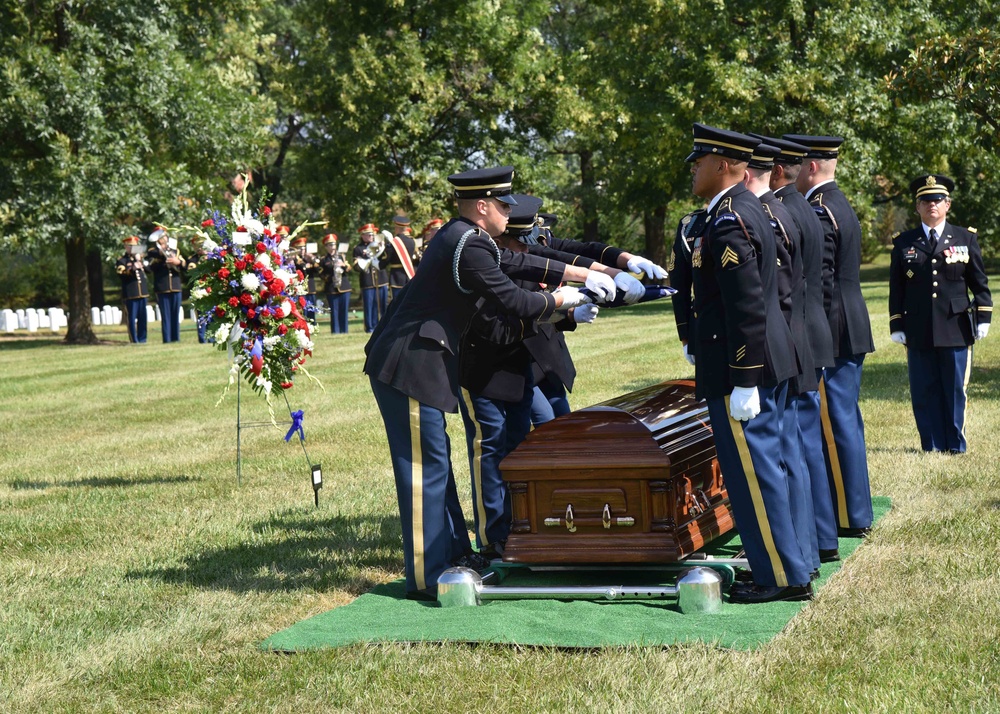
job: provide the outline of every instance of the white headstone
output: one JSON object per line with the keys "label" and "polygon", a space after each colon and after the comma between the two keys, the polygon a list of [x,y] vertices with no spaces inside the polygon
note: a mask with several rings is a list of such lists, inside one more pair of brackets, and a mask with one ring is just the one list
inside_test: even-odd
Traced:
{"label": "white headstone", "polygon": [[39,327],[42,329],[50,328],[50,323],[49,318],[47,312],[43,309],[40,308],[36,310]]}
{"label": "white headstone", "polygon": [[156,312],[153,306],[147,303],[146,308],[147,318],[147,322],[155,322],[157,317]]}
{"label": "white headstone", "polygon": [[97,325],[101,325],[101,312],[99,308],[95,307],[91,307],[91,318],[92,324]]}
{"label": "white headstone", "polygon": [[114,314],[112,306],[106,304],[101,310],[101,324],[106,325],[112,325],[117,324],[114,319]]}
{"label": "white headstone", "polygon": [[158,304],[157,303],[154,307],[156,315],[154,321],[161,321],[161,314],[160,309]]}
{"label": "white headstone", "polygon": [[27,329],[26,320],[24,308],[20,308],[16,310],[17,323],[18,329]]}
{"label": "white headstone", "polygon": [[118,325],[123,323],[123,313],[121,308],[117,306],[112,306],[111,312],[112,312],[113,321],[112,324]]}
{"label": "white headstone", "polygon": [[189,312],[190,316],[190,319],[193,321],[197,320],[197,314],[195,308],[191,307]]}
{"label": "white headstone", "polygon": [[0,314],[0,329],[4,332],[14,332],[17,328],[17,320],[16,315],[11,309],[4,309]]}
{"label": "white headstone", "polygon": [[178,307],[178,323],[182,323],[185,319],[184,312],[182,307]]}
{"label": "white headstone", "polygon": [[29,332],[37,332],[39,326],[37,313],[33,310],[26,311],[26,327]]}
{"label": "white headstone", "polygon": [[52,332],[58,332],[62,325],[63,319],[60,308],[50,308],[48,311],[49,327]]}

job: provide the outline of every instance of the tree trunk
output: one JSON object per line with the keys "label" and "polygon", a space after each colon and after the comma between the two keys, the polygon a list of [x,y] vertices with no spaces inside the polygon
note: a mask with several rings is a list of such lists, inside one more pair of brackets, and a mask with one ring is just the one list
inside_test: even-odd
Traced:
{"label": "tree trunk", "polygon": [[658,206],[651,212],[645,210],[643,214],[645,238],[645,257],[659,265],[666,265],[667,251],[664,234],[666,206]]}
{"label": "tree trunk", "polygon": [[582,241],[586,242],[599,240],[599,225],[597,209],[597,201],[596,182],[594,174],[592,159],[593,151],[585,150],[580,152],[581,189],[582,208],[584,216]]}
{"label": "tree trunk", "polygon": [[103,260],[100,252],[97,248],[92,248],[87,251],[88,288],[91,306],[104,307],[105,303],[103,283]]}
{"label": "tree trunk", "polygon": [[71,237],[65,241],[68,282],[68,330],[65,340],[66,344],[97,344],[98,340],[92,329],[90,297],[88,282],[86,242],[83,237]]}

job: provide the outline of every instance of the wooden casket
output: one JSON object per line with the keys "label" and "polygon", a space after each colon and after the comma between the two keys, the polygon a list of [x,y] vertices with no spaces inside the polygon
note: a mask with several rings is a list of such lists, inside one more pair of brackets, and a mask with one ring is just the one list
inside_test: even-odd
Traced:
{"label": "wooden casket", "polygon": [[508,562],[558,564],[658,563],[679,561],[734,527],[728,496],[720,473],[706,402],[695,399],[693,381],[667,381],[558,418],[532,431],[524,442],[501,462],[501,469],[512,495],[513,525],[502,557]]}

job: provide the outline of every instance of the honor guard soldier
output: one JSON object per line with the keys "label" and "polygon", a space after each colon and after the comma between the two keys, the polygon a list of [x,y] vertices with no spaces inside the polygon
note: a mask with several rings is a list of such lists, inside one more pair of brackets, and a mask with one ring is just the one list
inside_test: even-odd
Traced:
{"label": "honor guard soldier", "polygon": [[797,181],[797,188],[811,204],[824,229],[824,263],[833,267],[823,278],[832,284],[827,312],[834,353],[834,366],[826,368],[820,386],[822,419],[830,428],[824,430],[824,445],[833,505],[840,537],[864,537],[870,529],[873,518],[863,419],[858,403],[865,355],[874,351],[870,320],[860,286],[861,228],[855,212],[834,179],[842,137],[787,134],[781,138],[806,146],[808,151]]}
{"label": "honor guard soldier", "polygon": [[730,602],[745,603],[809,599],[812,595],[810,569],[797,542],[789,503],[788,484],[780,459],[780,431],[788,379],[797,374],[794,346],[778,302],[776,249],[773,230],[759,200],[743,186],[744,173],[759,140],[737,133],[695,123],[693,151],[685,159],[692,164],[694,194],[709,201],[702,231],[694,235],[691,256],[695,322],[692,342],[695,359],[696,397],[706,399],[720,463],[737,525],[752,572],[753,582],[730,590]]}
{"label": "honor guard soldier", "polygon": [[158,228],[150,234],[149,239],[153,244],[147,252],[147,261],[153,274],[157,302],[160,312],[162,338],[164,343],[179,341],[179,324],[182,294],[182,273],[186,266],[186,261],[177,250],[175,240],[172,245],[164,228]]}
{"label": "honor guard soldier", "polygon": [[324,288],[331,314],[331,333],[336,334],[348,334],[348,316],[351,291],[351,285],[348,273],[352,267],[346,262],[346,255],[340,252],[337,234],[330,233],[324,237],[323,242],[327,254],[320,260],[320,271],[324,281]]}
{"label": "honor guard soldier", "polygon": [[388,301],[388,274],[380,262],[385,248],[385,243],[376,240],[377,228],[374,224],[368,223],[359,228],[361,242],[355,246],[353,253],[354,263],[359,272],[359,279],[362,295],[365,331],[371,333],[384,315]]}
{"label": "honor guard soldier", "polygon": [[677,290],[672,299],[675,324],[682,347],[684,358],[689,364],[694,365],[695,360],[690,343],[690,337],[693,332],[692,299],[692,277],[691,254],[694,236],[703,233],[707,211],[702,208],[687,214],[679,221],[675,235],[675,239],[667,268],[670,286]]}
{"label": "honor guard soldier", "polygon": [[746,186],[759,199],[774,230],[778,260],[778,294],[782,312],[789,327],[795,347],[798,375],[790,379],[783,414],[781,432],[781,454],[788,480],[790,508],[800,548],[813,574],[818,575],[820,561],[810,475],[803,457],[803,449],[814,449],[820,442],[803,445],[798,424],[798,395],[819,389],[806,327],[806,301],[802,259],[801,235],[790,214],[771,190],[770,181],[775,162],[782,149],[764,142],[760,135],[750,135],[763,141],[755,149],[748,164]]}
{"label": "honor guard soldier", "polygon": [[395,234],[385,232],[386,242],[384,256],[382,261],[388,272],[388,279],[391,298],[394,299],[398,293],[413,277],[415,270],[416,251],[414,242],[407,232],[411,220],[404,215],[397,215],[393,220]]}
{"label": "honor guard soldier", "polygon": [[[203,247],[203,242],[201,237],[195,235],[191,237],[192,252],[191,256],[187,259],[187,271],[192,271],[195,266],[204,259],[206,252]],[[198,338],[199,343],[207,343],[206,329],[211,317],[209,313],[196,315],[196,322]]]}
{"label": "honor guard soldier", "polygon": [[824,368],[834,366],[833,343],[824,305],[830,303],[832,288],[832,271],[825,283],[823,275],[824,230],[817,214],[795,185],[809,148],[782,138],[758,136],[761,140],[780,149],[771,172],[770,187],[789,215],[800,237],[802,276],[805,286],[805,318],[806,338],[793,336],[797,347],[807,342],[812,361],[811,367],[799,354],[803,369],[813,369],[817,386],[809,390],[801,389],[795,398],[802,456],[809,475],[820,563],[839,560],[838,531],[823,451],[814,446],[823,443],[820,397],[818,387]]}
{"label": "honor guard soldier", "polygon": [[306,287],[304,316],[312,324],[316,325],[316,278],[320,271],[319,261],[316,256],[308,252],[306,235],[300,232],[290,243],[293,250],[293,262],[297,271],[301,271],[305,277]]}
{"label": "honor guard soldier", "polygon": [[458,411],[459,341],[481,302],[497,306],[514,316],[534,320],[547,320],[557,308],[568,310],[589,300],[575,288],[564,288],[556,293],[528,292],[517,287],[499,268],[500,251],[492,237],[503,233],[514,200],[510,197],[513,171],[510,166],[469,171],[451,176],[460,215],[443,226],[425,253],[421,267],[378,325],[367,344],[365,367],[385,426],[391,454],[402,528],[407,598],[435,600],[437,577],[450,565],[470,556],[471,548],[454,481],[444,414]]}
{"label": "honor guard soldier", "polygon": [[946,221],[955,182],[945,176],[933,174],[919,177],[910,184],[922,225],[894,238],[891,258],[889,292],[890,331],[892,340],[906,347],[911,400],[922,449],[956,454],[966,452],[967,444],[964,430],[968,383],[971,370],[973,342],[986,337],[991,319],[992,301],[975,230],[963,228]]}
{"label": "honor guard soldier", "polygon": [[136,236],[130,236],[123,239],[125,250],[124,255],[118,258],[115,265],[115,270],[121,282],[130,343],[145,343],[147,339],[147,300],[149,296],[143,256],[139,253],[140,239]]}

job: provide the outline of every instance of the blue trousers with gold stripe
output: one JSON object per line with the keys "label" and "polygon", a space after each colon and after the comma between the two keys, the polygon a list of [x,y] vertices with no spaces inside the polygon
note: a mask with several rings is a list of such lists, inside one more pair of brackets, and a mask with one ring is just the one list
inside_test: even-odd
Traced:
{"label": "blue trousers with gold stripe", "polygon": [[759,388],[761,411],[755,418],[745,422],[733,420],[729,413],[729,397],[708,399],[707,403],[719,461],[742,543],[756,583],[763,586],[800,586],[810,583],[810,569],[801,552],[792,519],[787,478],[781,463],[781,429],[787,386],[787,382],[776,388]]}
{"label": "blue trousers with gold stripe", "polygon": [[863,420],[858,403],[859,399],[864,353],[846,358],[837,357],[834,366],[825,369],[823,379],[820,383],[821,419],[831,496],[837,523],[840,528],[863,528],[871,526],[873,517]]}
{"label": "blue trousers with gold stripe", "polygon": [[967,389],[972,363],[970,347],[920,349],[908,347],[907,354],[909,381],[912,405],[922,449],[926,451],[945,451],[965,453],[967,446],[964,428],[967,399]]}
{"label": "blue trousers with gold stripe", "polygon": [[404,560],[407,591],[435,589],[439,576],[452,562],[471,549],[450,460],[450,442],[446,432],[445,415],[441,410],[425,405],[388,385],[370,377],[370,383],[385,425],[393,468],[402,530]]}
{"label": "blue trousers with gold stripe", "polygon": [[463,389],[461,393],[460,408],[464,420],[472,483],[472,498],[477,546],[481,549],[489,545],[502,543],[509,535],[512,517],[511,499],[508,487],[502,478],[499,465],[501,460],[520,443],[529,431],[533,388],[527,379],[524,393],[520,402],[509,402],[488,398]]}
{"label": "blue trousers with gold stripe", "polygon": [[786,470],[789,492],[789,503],[796,535],[804,558],[811,571],[820,567],[815,516],[811,493],[812,489],[809,471],[804,460],[798,421],[798,397],[788,394],[783,412],[781,432],[781,452]]}
{"label": "blue trousers with gold stripe", "polygon": [[[839,546],[837,528],[823,447],[823,433],[819,390],[814,390],[800,395],[796,398],[801,452],[809,474],[818,548],[825,550],[836,550]],[[818,370],[817,380],[822,377],[822,370]]]}

